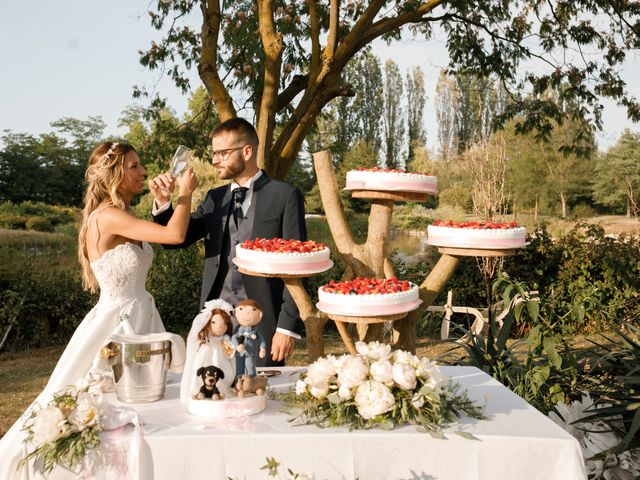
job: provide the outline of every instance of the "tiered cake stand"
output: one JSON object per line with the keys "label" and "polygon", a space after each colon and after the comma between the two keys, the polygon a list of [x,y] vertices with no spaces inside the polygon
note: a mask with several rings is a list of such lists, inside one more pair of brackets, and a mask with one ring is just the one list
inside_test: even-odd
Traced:
{"label": "tiered cake stand", "polygon": [[[347,324],[355,324],[358,339],[362,341],[371,340],[370,332],[372,325],[378,327],[388,322],[394,322],[406,318],[411,310],[395,314],[389,315],[364,316],[337,314],[324,311],[328,318],[334,321],[347,350],[352,354],[356,353],[355,345]],[[429,194],[418,192],[390,191],[373,190],[355,189],[350,191],[353,198],[372,200],[372,205],[375,205],[391,212],[392,211],[394,202],[407,201],[418,201],[423,202],[427,200]],[[388,229],[382,242],[386,247],[388,244]],[[323,307],[318,303],[317,307],[321,312]]]}
{"label": "tiered cake stand", "polygon": [[[355,324],[358,338],[365,341],[382,339],[383,326],[385,322],[392,322],[392,346],[415,352],[416,342],[416,324],[424,312],[433,302],[448,280],[452,277],[462,256],[500,257],[513,254],[515,250],[483,250],[440,247],[441,257],[426,278],[418,285],[421,304],[413,310],[394,315],[370,317],[339,315],[322,312],[311,301],[300,280],[314,274],[274,275],[239,269],[243,274],[282,278],[298,307],[300,316],[305,323],[310,362],[324,354],[323,329],[329,318],[335,322],[347,350],[355,354],[355,347],[348,328],[348,324]],[[342,280],[348,280],[356,276],[387,278],[394,276],[393,266],[389,260],[389,235],[394,202],[401,201],[426,201],[429,193],[369,190],[352,190],[352,197],[371,200],[367,239],[363,244],[355,243],[340,198],[334,166],[329,152],[323,151],[312,155],[324,211],[338,252],[346,265],[345,273]]]}

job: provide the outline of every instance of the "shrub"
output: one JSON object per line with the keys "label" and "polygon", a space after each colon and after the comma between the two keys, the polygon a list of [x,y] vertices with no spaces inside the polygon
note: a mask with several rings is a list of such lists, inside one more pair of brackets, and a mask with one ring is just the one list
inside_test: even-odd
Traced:
{"label": "shrub", "polygon": [[42,216],[32,216],[27,218],[25,226],[27,230],[34,230],[39,231],[50,232],[54,230],[54,226],[51,218]]}
{"label": "shrub", "polygon": [[[511,277],[527,284],[533,289],[538,291],[550,308],[558,312],[571,312],[562,320],[569,323],[574,331],[590,331],[612,322],[629,320],[640,315],[640,237],[621,237],[617,239],[606,237],[601,226],[580,224],[563,237],[554,241],[545,226],[540,226],[530,237],[528,247],[518,250],[514,256],[505,258],[504,269]],[[435,304],[445,304],[447,290],[454,289],[454,304],[462,306],[487,307],[483,281],[474,257],[462,257],[454,274],[436,300]],[[422,282],[440,257],[436,249],[431,249],[425,260],[409,266],[394,258],[397,275],[417,283]],[[536,325],[525,320],[517,326],[523,333]]]}

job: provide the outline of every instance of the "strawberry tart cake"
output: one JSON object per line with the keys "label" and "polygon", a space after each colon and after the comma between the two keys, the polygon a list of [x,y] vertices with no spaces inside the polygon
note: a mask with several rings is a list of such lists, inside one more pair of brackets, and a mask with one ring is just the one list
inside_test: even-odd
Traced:
{"label": "strawberry tart cake", "polygon": [[345,190],[367,190],[401,192],[412,192],[429,194],[433,194],[437,193],[437,177],[423,173],[414,172],[410,172],[394,169],[386,169],[376,167],[368,169],[364,168],[357,170],[347,171]]}
{"label": "strawberry tart cake", "polygon": [[477,249],[511,249],[523,247],[526,243],[526,230],[515,222],[505,223],[483,222],[459,222],[439,220],[428,226],[428,243],[433,246],[443,247]]}
{"label": "strawberry tart cake", "polygon": [[267,274],[311,274],[325,271],[332,267],[333,263],[330,259],[330,252],[324,243],[319,243],[312,240],[306,241],[277,238],[267,239],[261,237],[254,240],[248,240],[236,246],[236,254],[233,260],[237,266],[250,271]]}
{"label": "strawberry tart cake", "polygon": [[402,281],[394,277],[387,279],[379,279],[358,277],[352,280],[339,282],[331,281],[319,288],[317,308],[326,313],[340,315],[370,317],[399,314],[414,310],[421,303],[418,286],[406,280]]}

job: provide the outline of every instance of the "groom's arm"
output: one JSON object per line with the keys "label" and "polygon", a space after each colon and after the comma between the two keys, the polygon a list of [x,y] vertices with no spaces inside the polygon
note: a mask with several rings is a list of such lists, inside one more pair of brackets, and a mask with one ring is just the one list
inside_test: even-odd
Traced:
{"label": "groom's arm", "polygon": [[[177,249],[187,247],[204,237],[205,233],[204,221],[205,211],[205,204],[211,201],[209,192],[204,200],[199,206],[197,210],[191,214],[191,215],[185,239],[182,243],[174,245],[170,245],[162,244],[165,249]],[[154,222],[163,225],[167,225],[173,214],[173,208],[169,200],[168,205],[164,205],[159,208],[153,208],[152,215]]]}

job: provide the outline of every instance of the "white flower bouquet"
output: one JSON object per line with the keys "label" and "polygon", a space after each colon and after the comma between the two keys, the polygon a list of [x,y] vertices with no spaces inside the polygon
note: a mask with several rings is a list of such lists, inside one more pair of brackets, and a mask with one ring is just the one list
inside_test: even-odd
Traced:
{"label": "white flower bouquet", "polygon": [[401,424],[414,424],[432,432],[437,431],[439,427],[454,420],[463,413],[474,418],[483,418],[482,408],[474,404],[465,393],[459,394],[456,386],[451,384],[435,363],[402,350],[391,351],[391,346],[375,342],[368,343],[356,342],[357,355],[329,356],[320,358],[309,366],[307,371],[295,385],[295,395],[287,395],[285,399],[292,406],[300,410],[298,418],[307,423],[314,423],[320,426],[348,426],[355,429],[376,427],[389,429]]}
{"label": "white flower bouquet", "polygon": [[101,392],[90,391],[87,383],[81,382],[78,386],[68,388],[55,394],[52,400],[44,407],[32,411],[23,428],[27,435],[24,443],[36,446],[21,463],[22,465],[30,460],[41,461],[44,474],[48,473],[58,464],[72,470],[81,464],[86,455],[100,445],[99,432],[103,430],[103,420],[109,413],[112,407],[104,399]]}

